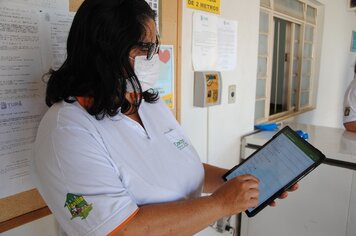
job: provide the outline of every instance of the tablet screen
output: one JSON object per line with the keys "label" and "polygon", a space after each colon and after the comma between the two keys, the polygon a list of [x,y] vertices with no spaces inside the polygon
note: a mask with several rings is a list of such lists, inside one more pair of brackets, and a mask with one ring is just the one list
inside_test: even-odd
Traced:
{"label": "tablet screen", "polygon": [[[252,214],[253,211],[260,210],[287,188],[303,176],[309,171],[321,163],[321,159],[325,158],[323,154],[312,146],[307,142],[299,137],[295,132],[288,127],[283,129],[278,133],[267,143],[263,146],[245,161],[228,172],[224,177],[225,180],[229,180],[237,176],[245,174],[250,174],[256,176],[260,182],[259,189],[260,193],[259,200],[259,205],[255,208],[249,208],[246,213]],[[253,215],[257,213],[256,211]]]}

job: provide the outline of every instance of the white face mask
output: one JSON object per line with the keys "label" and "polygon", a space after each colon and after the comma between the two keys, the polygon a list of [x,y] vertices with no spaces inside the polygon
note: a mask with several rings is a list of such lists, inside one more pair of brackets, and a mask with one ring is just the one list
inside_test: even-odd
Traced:
{"label": "white face mask", "polygon": [[[157,80],[159,79],[160,69],[159,57],[156,53],[152,58],[151,60],[147,60],[147,56],[136,56],[134,59],[134,71],[139,81],[142,88],[143,93],[144,92],[153,87]],[[127,91],[132,93],[133,89],[130,83],[127,84],[127,85]]]}

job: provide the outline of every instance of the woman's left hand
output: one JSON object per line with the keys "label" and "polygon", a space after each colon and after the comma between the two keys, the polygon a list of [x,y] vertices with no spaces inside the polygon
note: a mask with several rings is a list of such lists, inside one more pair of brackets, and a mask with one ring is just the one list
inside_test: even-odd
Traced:
{"label": "woman's left hand", "polygon": [[[299,184],[297,183],[295,184],[289,188],[286,192],[284,192],[277,198],[282,199],[283,199],[287,197],[288,196],[288,192],[292,192],[298,189],[299,188]],[[269,205],[273,207],[276,206],[276,202],[274,201],[272,201]]]}

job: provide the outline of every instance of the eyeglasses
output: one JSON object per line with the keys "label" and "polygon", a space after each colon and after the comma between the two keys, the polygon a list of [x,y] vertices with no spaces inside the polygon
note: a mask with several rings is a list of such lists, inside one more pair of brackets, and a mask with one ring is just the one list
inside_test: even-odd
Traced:
{"label": "eyeglasses", "polygon": [[137,46],[141,47],[141,49],[147,51],[147,60],[151,60],[154,55],[159,52],[160,42],[158,34],[156,37],[156,41],[155,43],[139,42],[136,43]]}

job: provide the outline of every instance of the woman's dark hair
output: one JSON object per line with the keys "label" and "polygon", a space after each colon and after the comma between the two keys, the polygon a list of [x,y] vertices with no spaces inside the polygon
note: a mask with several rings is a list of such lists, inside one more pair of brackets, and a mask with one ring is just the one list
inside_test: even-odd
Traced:
{"label": "woman's dark hair", "polygon": [[[144,0],[85,0],[78,10],[75,16],[68,36],[67,45],[67,58],[61,67],[57,70],[50,70],[46,94],[46,104],[50,106],[63,100],[70,103],[75,101],[74,97],[79,96],[93,98],[93,103],[86,109],[91,115],[95,115],[97,119],[101,119],[106,115],[113,116],[117,114],[120,108],[122,113],[128,112],[133,108],[139,109],[142,99],[150,103],[157,101],[159,95],[151,90],[142,93],[142,90],[134,71],[129,62],[129,51],[146,35],[147,23],[149,19],[155,20],[156,14]],[[135,97],[134,104],[130,104],[125,95],[127,87],[125,83],[130,83],[134,89]]]}

